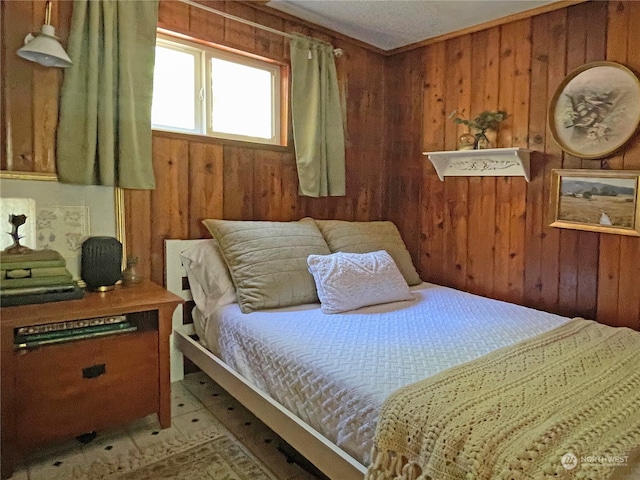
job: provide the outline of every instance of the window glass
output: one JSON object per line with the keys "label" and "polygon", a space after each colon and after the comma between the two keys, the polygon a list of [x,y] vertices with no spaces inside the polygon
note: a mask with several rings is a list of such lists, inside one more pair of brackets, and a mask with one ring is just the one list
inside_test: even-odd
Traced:
{"label": "window glass", "polygon": [[181,130],[197,131],[196,120],[196,65],[198,58],[192,53],[163,46],[156,46],[152,111],[152,126],[171,127]]}
{"label": "window glass", "polygon": [[269,139],[273,137],[273,76],[270,71],[236,63],[230,61],[213,58],[211,62],[212,130],[218,132]]}
{"label": "window glass", "polygon": [[281,124],[281,93],[282,88],[281,65],[247,56],[162,35],[157,39],[152,112],[152,126],[156,129],[193,133],[217,137],[279,145],[284,144],[280,132],[285,130]]}

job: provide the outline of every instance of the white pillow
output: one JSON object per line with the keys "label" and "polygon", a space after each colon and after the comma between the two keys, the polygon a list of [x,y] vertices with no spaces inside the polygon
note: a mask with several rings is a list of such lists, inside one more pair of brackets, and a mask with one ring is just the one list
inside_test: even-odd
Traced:
{"label": "white pillow", "polygon": [[207,317],[212,313],[215,308],[237,302],[235,289],[225,262],[215,239],[206,239],[188,248],[180,253],[182,263],[186,271],[194,301],[199,310]]}
{"label": "white pillow", "polygon": [[408,285],[393,259],[385,250],[367,253],[349,253],[339,252],[328,255],[309,255],[308,260],[309,269],[315,280],[318,296],[321,302],[321,310],[325,313],[337,313],[352,310],[371,305],[400,301],[413,300],[413,296],[410,291]]}

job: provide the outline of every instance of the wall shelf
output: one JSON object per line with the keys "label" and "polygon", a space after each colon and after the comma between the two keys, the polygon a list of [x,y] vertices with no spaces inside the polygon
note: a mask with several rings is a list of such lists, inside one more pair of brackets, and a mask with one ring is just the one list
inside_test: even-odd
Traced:
{"label": "wall shelf", "polygon": [[523,176],[528,183],[530,179],[530,156],[531,150],[520,148],[498,148],[496,149],[464,150],[450,151],[422,152],[427,156],[434,166],[439,179],[444,182],[444,176]]}

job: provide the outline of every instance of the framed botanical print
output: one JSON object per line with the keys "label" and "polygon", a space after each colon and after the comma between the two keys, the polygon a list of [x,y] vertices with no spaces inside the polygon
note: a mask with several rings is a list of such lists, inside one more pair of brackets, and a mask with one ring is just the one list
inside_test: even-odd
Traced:
{"label": "framed botanical print", "polygon": [[602,158],[610,155],[623,146],[636,132],[640,123],[640,80],[630,69],[617,63],[604,61],[588,63],[571,72],[559,86],[552,99],[548,115],[550,131],[556,143],[566,152],[577,157],[588,159]]}

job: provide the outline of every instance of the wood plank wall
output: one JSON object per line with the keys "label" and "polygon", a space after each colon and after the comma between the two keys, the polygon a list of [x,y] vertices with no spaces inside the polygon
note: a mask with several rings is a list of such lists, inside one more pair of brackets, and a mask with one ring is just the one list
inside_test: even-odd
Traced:
{"label": "wood plank wall", "polygon": [[[347,130],[347,196],[317,199],[297,196],[297,177],[293,148],[273,148],[235,142],[220,142],[212,139],[154,133],[153,144],[154,167],[157,185],[153,192],[127,191],[125,195],[127,218],[128,251],[139,256],[147,274],[158,283],[163,283],[163,241],[169,238],[198,238],[210,236],[200,223],[203,218],[217,218],[247,220],[296,220],[306,216],[364,221],[382,219],[384,186],[384,57],[353,42],[331,36],[240,2],[206,2],[210,7],[286,32],[297,32],[329,41],[346,54],[336,60],[340,85],[346,98]],[[183,34],[287,63],[289,58],[288,43],[284,37],[233,21],[178,2],[161,1],[158,26]]]}
{"label": "wood plank wall", "polygon": [[[336,61],[341,89],[345,97],[347,152],[347,196],[324,199],[298,197],[296,168],[292,146],[279,148],[156,132],[153,137],[153,157],[157,186],[153,192],[131,190],[125,193],[127,251],[140,257],[140,271],[162,285],[164,268],[163,241],[169,238],[198,238],[210,236],[199,223],[205,218],[256,220],[296,220],[305,216],[363,221],[381,219],[383,214],[385,113],[384,108],[384,56],[360,42],[312,28],[285,15],[271,14],[258,1],[255,5],[236,1],[204,1],[207,6],[286,32],[298,32],[329,41],[346,53]],[[20,46],[27,32],[38,30],[44,18],[44,0],[2,3],[3,51],[8,53],[2,74],[3,104],[8,109],[2,123],[2,169],[56,172],[49,160],[55,152],[55,131],[61,70],[45,68],[17,57],[14,53]],[[284,37],[215,15],[176,1],[160,0],[158,27],[285,63],[289,59],[288,43]],[[54,23],[65,41],[70,22],[71,1],[54,2]],[[49,110],[43,103],[43,99],[56,110]]]}
{"label": "wood plank wall", "polygon": [[[546,122],[547,108],[555,89],[569,72],[588,61],[605,60],[620,62],[640,73],[640,50],[632,47],[640,32],[640,2],[589,2],[450,39],[391,57],[387,63],[388,159],[388,217],[397,223],[418,261],[422,278],[468,291],[566,315],[596,318],[601,322],[640,329],[640,238],[549,228],[549,201],[550,177],[552,168],[640,169],[640,135],[615,156],[601,161],[582,160],[563,153],[553,141]],[[531,160],[531,183],[516,177],[450,177],[441,183],[430,163],[419,152],[455,149],[457,137],[466,130],[446,117],[456,109],[468,118],[486,109],[505,109],[510,117],[500,127],[496,140],[497,147],[525,147],[534,150]]]}
{"label": "wood plank wall", "polygon": [[[37,33],[44,22],[46,0],[34,0],[30,1],[1,2],[0,6],[2,53],[0,57],[0,116],[2,120],[0,127],[1,146],[0,151],[0,170],[31,171],[45,173],[55,173],[55,139],[58,116],[58,96],[62,78],[62,69],[45,67],[18,57],[15,53],[24,43],[25,36],[30,32]],[[65,45],[70,24],[71,2],[52,2],[51,24],[56,28],[56,34]]]}
{"label": "wood plank wall", "polygon": [[[276,148],[159,133],[154,133],[154,164],[158,187],[154,192],[132,191],[126,192],[127,251],[140,256],[143,274],[163,283],[163,239],[207,236],[199,222],[204,218],[291,220],[306,216],[359,220],[392,219],[399,227],[423,278],[477,293],[568,315],[581,315],[611,324],[640,328],[640,241],[636,238],[549,228],[548,207],[551,168],[640,169],[640,135],[617,155],[603,161],[583,161],[562,153],[551,139],[546,123],[546,109],[555,89],[568,72],[585,62],[605,59],[620,62],[640,73],[640,52],[634,45],[640,23],[640,2],[589,2],[479,31],[387,57],[359,43],[244,2],[207,1],[207,5],[285,31],[296,31],[328,40],[347,53],[337,63],[341,86],[347,101],[347,197],[311,200],[297,195],[297,178],[292,147]],[[2,169],[53,172],[49,152],[53,152],[60,73],[15,57],[26,31],[36,31],[42,23],[44,0],[2,3]],[[446,117],[454,108],[468,114],[504,107],[510,114],[496,138],[499,147],[518,146],[533,148],[531,184],[520,178],[450,178],[441,183],[421,151],[453,149],[462,130]],[[287,62],[287,44],[283,38],[173,1],[161,0],[159,27]],[[54,23],[64,42],[69,28],[70,2],[54,2]]]}

